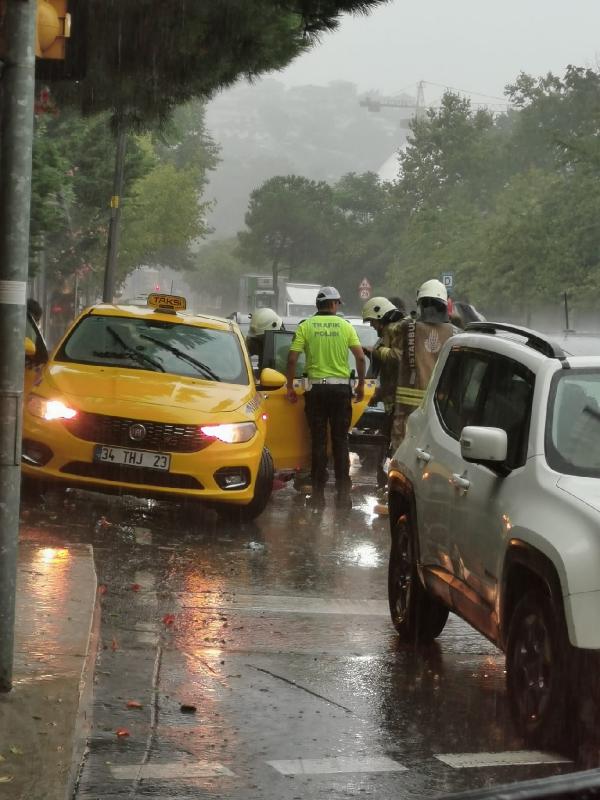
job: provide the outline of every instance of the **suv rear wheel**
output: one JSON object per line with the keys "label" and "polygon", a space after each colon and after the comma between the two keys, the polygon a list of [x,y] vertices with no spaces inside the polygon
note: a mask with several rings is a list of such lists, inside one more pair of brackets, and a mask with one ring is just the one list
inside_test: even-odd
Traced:
{"label": "suv rear wheel", "polygon": [[414,543],[414,536],[409,517],[402,514],[392,525],[391,532],[392,538],[388,576],[388,595],[391,619],[402,641],[415,644],[429,643],[442,632],[448,617],[448,609],[434,597],[428,594],[420,581],[417,570]]}
{"label": "suv rear wheel", "polygon": [[570,679],[574,664],[573,650],[569,642],[562,609],[557,608],[548,595],[540,591],[532,591],[525,595],[516,606],[509,627],[506,652],[507,686],[510,709],[518,730],[529,743],[539,746],[562,745],[569,737],[565,729],[568,708],[571,704],[570,689]]}

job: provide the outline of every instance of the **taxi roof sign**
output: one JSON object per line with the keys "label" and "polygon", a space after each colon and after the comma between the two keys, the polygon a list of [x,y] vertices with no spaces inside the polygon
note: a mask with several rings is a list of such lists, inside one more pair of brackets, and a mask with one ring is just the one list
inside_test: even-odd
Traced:
{"label": "taxi roof sign", "polygon": [[155,308],[155,310],[167,311],[173,313],[177,311],[182,311],[186,309],[187,305],[185,297],[168,294],[158,293],[152,293],[148,295],[147,302],[148,306]]}

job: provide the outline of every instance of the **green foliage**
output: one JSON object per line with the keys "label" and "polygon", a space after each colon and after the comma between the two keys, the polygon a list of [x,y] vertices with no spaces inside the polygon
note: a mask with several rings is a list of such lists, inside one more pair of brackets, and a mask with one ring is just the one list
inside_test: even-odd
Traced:
{"label": "green foliage", "polygon": [[563,79],[550,75],[537,80],[523,74],[506,90],[515,108],[500,116],[472,109],[468,100],[447,92],[439,109],[414,122],[405,152],[400,152],[398,181],[383,185],[373,173],[347,174],[327,192],[325,186],[318,185],[322,204],[316,215],[300,189],[302,179],[293,176],[270,180],[253,195],[247,220],[248,230],[240,235],[241,253],[251,264],[264,267],[269,259],[294,265],[294,277],[307,279],[317,274],[321,281],[337,285],[351,302],[361,277],[368,277],[376,294],[398,293],[409,300],[422,281],[452,270],[456,279],[455,297],[468,299],[497,315],[508,314],[526,319],[531,308],[559,305],[563,291],[570,293],[572,306],[595,307],[600,281],[600,73],[569,66]]}
{"label": "green foliage", "polygon": [[334,248],[336,229],[343,219],[334,209],[332,188],[325,182],[312,181],[302,177],[292,176],[277,176],[267,181],[251,194],[246,220],[247,230],[238,234],[240,256],[242,260],[258,268],[270,270],[273,276],[273,285],[277,287],[277,280],[281,270],[285,270],[289,277],[298,278],[298,269],[302,270],[305,277],[318,273],[318,267],[326,262]]}
{"label": "green foliage", "polygon": [[[109,113],[85,118],[69,111],[56,118],[45,118],[37,122],[34,152],[32,230],[36,235],[33,242],[46,250],[46,266],[50,283],[74,282],[75,275],[92,301],[99,294],[103,279],[115,157],[115,139],[111,131]],[[124,180],[121,244],[117,278],[121,281],[136,265],[163,263],[180,268],[188,265],[188,245],[208,232],[205,217],[209,204],[201,200],[207,180],[206,173],[217,164],[217,148],[205,131],[203,106],[196,102],[179,110],[168,129],[160,132],[128,136]],[[36,261],[34,257],[31,272],[35,273]]]}
{"label": "green foliage", "polygon": [[468,102],[447,94],[439,112],[430,112],[427,119],[415,123],[405,155],[401,154],[401,170],[395,192],[397,205],[404,219],[395,242],[397,254],[388,276],[392,287],[411,293],[423,280],[449,270],[457,277],[456,294],[499,313],[522,312],[543,304],[557,304],[563,291],[572,293],[576,304],[585,305],[598,289],[600,234],[596,221],[600,202],[600,76],[594,71],[569,67],[563,80],[551,74],[538,80],[522,74],[507,92],[516,109],[495,119],[483,112],[473,112]]}
{"label": "green foliage", "polygon": [[[190,256],[191,265],[184,278],[191,288],[203,298],[205,307],[219,307],[222,313],[227,313],[236,310],[237,294],[240,277],[248,270],[247,265],[237,256],[238,244],[236,237],[231,237],[226,239],[210,241],[202,246],[197,252]],[[225,308],[215,300],[220,297],[229,302],[229,306]]]}
{"label": "green foliage", "polygon": [[284,3],[279,0],[216,0],[173,3],[154,0],[77,0],[73,5],[73,31],[70,57],[74,67],[85,65],[81,80],[57,85],[63,101],[75,103],[87,114],[109,109],[118,118],[127,118],[130,124],[145,125],[148,121],[165,120],[176,107],[194,98],[204,98],[242,76],[251,77],[283,67],[317,41],[320,34],[336,27],[342,12],[363,13],[385,0],[294,0]]}

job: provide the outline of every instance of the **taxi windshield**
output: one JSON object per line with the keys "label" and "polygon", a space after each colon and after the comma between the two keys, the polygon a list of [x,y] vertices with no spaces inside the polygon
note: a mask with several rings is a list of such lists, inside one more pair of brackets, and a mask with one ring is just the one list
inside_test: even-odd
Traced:
{"label": "taxi windshield", "polygon": [[558,373],[554,380],[549,402],[549,411],[546,430],[546,457],[550,466],[560,472],[585,477],[600,477],[600,371],[596,369],[573,369],[568,371]]}
{"label": "taxi windshield", "polygon": [[233,332],[145,318],[90,315],[82,319],[62,345],[54,360],[102,366],[116,366],[123,369],[140,369],[211,381],[245,385],[249,384],[249,376],[238,339]]}

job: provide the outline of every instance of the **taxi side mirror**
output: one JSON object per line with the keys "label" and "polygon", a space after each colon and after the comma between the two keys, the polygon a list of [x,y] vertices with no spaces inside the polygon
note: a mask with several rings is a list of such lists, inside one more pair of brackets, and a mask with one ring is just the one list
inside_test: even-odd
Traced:
{"label": "taxi side mirror", "polygon": [[267,389],[278,389],[282,387],[286,384],[286,376],[282,373],[271,368],[264,368],[260,374],[259,382],[261,387]]}
{"label": "taxi side mirror", "polygon": [[26,358],[31,358],[35,356],[36,352],[36,347],[33,341],[29,337],[25,337],[24,343],[24,347],[25,353]]}

